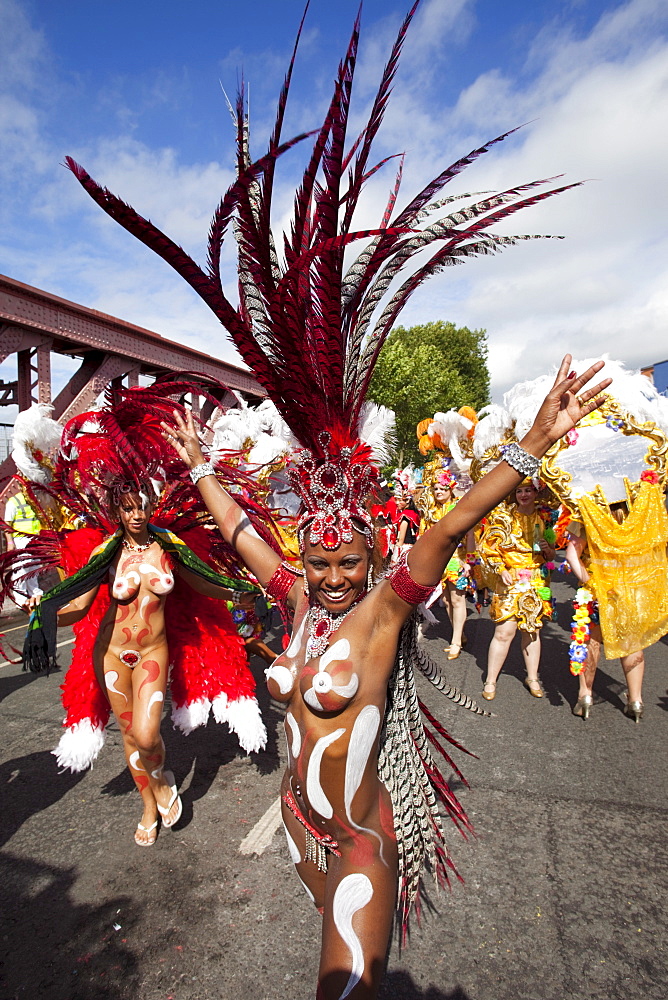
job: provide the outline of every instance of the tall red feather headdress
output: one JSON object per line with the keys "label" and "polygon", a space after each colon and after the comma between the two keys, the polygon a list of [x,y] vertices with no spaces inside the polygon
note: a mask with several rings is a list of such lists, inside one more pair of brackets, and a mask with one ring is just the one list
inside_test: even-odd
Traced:
{"label": "tall red feather headdress", "polygon": [[[358,49],[360,23],[357,17],[345,56],[340,63],[326,117],[320,129],[283,142],[281,136],[302,21],[278,103],[276,119],[265,156],[252,163],[249,151],[249,125],[242,85],[235,107],[237,179],[218,205],[210,227],[206,270],[201,268],[177,244],[101,185],[68,156],[65,162],[89,194],[113,218],[175,268],[211,308],[303,447],[309,451],[308,461],[331,466],[334,477],[347,463],[333,445],[359,453],[359,427],[371,375],[385,339],[410,296],[432,274],[472,257],[495,253],[522,240],[541,237],[500,235],[489,231],[499,221],[577,185],[572,184],[535,191],[557,178],[532,182],[494,193],[441,196],[442,189],[476,159],[513,132],[496,137],[448,166],[401,209],[395,212],[401,181],[403,155],[378,228],[361,231],[353,229],[353,219],[364,185],[392,156],[371,164],[372,147],[386,109],[406,33],[420,2],[416,0],[405,18],[389,56],[366,125],[352,143],[347,144],[350,102]],[[295,196],[293,214],[279,251],[270,226],[277,158],[308,135],[315,135],[312,150]],[[222,243],[232,221],[238,248],[239,305],[235,307],[225,294],[220,269]],[[366,496],[375,476],[372,466],[368,474],[346,475],[345,501],[354,521],[365,520]],[[313,508],[312,474],[295,476],[307,514]],[[346,247],[361,240],[367,241],[353,261],[346,264]],[[329,539],[334,546],[348,531],[338,520]],[[427,261],[416,261],[417,256],[434,248]],[[448,214],[433,218],[445,206]],[[403,278],[413,262],[418,265]]]}

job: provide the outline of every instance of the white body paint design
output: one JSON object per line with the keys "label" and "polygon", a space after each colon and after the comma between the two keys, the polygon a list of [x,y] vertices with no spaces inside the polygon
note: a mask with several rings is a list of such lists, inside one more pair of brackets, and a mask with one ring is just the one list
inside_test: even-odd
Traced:
{"label": "white body paint design", "polygon": [[333,902],[333,917],[337,931],[351,952],[351,972],[346,986],[339,999],[344,1000],[361,980],[364,969],[364,955],[360,941],[353,928],[352,923],[353,915],[369,903],[373,896],[373,887],[368,877],[361,873],[354,873],[345,877],[337,887]]}
{"label": "white body paint design", "polygon": [[318,696],[326,694],[332,691],[337,695],[343,698],[349,699],[353,697],[359,687],[359,679],[357,674],[353,673],[347,685],[335,685],[330,674],[326,673],[326,667],[335,660],[347,660],[350,653],[350,645],[348,639],[342,638],[329,647],[321,657],[319,662],[318,673],[314,676],[311,687],[304,695],[304,700],[313,710],[321,712],[326,710],[322,705]]}
{"label": "white body paint design", "polygon": [[135,769],[139,771],[145,771],[145,770],[140,762],[140,755],[138,751],[136,751],[130,755],[129,761],[131,766]]}
{"label": "white body paint design", "polygon": [[361,783],[371,750],[377,735],[380,722],[380,713],[378,707],[374,705],[366,705],[357,717],[354,724],[349,745],[346,765],[344,798],[347,815],[351,820],[351,808],[353,799]]}
{"label": "white body paint design", "polygon": [[164,696],[161,691],[154,691],[149,700],[146,711],[147,717],[150,717],[150,713],[153,705],[156,703],[163,702]]}
{"label": "white body paint design", "polygon": [[131,596],[139,587],[141,579],[138,573],[134,570],[129,570],[125,576],[116,576],[112,588],[112,593],[115,598],[125,599]]}
{"label": "white body paint design", "polygon": [[118,690],[115,686],[116,681],[119,679],[119,674],[115,671],[111,670],[104,673],[105,687],[110,691],[118,695],[122,695],[127,704],[128,699],[124,692]]}
{"label": "white body paint design", "polygon": [[295,865],[302,861],[299,849],[290,834],[285,823],[283,823],[290,856],[292,861]]}
{"label": "white body paint design", "polygon": [[294,685],[294,677],[292,672],[285,666],[272,664],[265,671],[265,676],[267,680],[274,680],[278,687],[281,694],[288,694],[292,689]]}
{"label": "white body paint design", "polygon": [[148,563],[143,563],[139,565],[139,572],[143,574],[150,574],[157,577],[157,581],[153,585],[154,594],[165,594],[172,591],[174,584],[174,578],[170,573],[166,573],[153,565]]}
{"label": "white body paint design", "polygon": [[381,837],[375,830],[358,825],[353,819],[351,813],[353,799],[360,786],[380,725],[380,711],[376,706],[368,705],[362,709],[355,721],[351,735],[347,756],[344,793],[344,800],[347,817],[349,822],[354,829],[372,836],[378,840],[380,847],[380,859],[386,864],[383,854],[383,843]]}
{"label": "white body paint design", "polygon": [[163,768],[162,766],[151,772],[151,776],[156,780],[160,778],[163,773],[164,767]]}
{"label": "white body paint design", "polygon": [[291,753],[294,760],[298,758],[301,748],[301,734],[297,723],[292,714],[293,713],[287,712],[285,718],[285,724],[289,727],[291,742]]}
{"label": "white body paint design", "polygon": [[323,653],[320,659],[318,671],[323,672],[329,664],[336,660],[344,660],[348,658],[350,653],[350,645],[347,639],[343,638],[338,640]]}
{"label": "white body paint design", "polygon": [[286,651],[286,656],[290,658],[295,658],[301,647],[303,637],[307,621],[308,615],[305,613],[298,629],[293,635]]}
{"label": "white body paint design", "polygon": [[312,750],[309,760],[306,779],[307,795],[312,808],[326,819],[333,817],[333,808],[322,788],[320,780],[320,771],[321,761],[325,750],[345,732],[345,728],[339,728],[326,736],[319,739]]}
{"label": "white body paint design", "polygon": [[146,607],[150,600],[150,595],[145,595],[141,602],[139,612],[140,617],[145,621],[147,620],[144,616],[144,611]]}

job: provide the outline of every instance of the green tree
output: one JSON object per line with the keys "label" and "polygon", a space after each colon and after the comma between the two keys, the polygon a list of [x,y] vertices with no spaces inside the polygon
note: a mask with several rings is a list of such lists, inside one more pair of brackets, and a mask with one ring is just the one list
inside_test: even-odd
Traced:
{"label": "green tree", "polygon": [[487,367],[487,340],[485,330],[470,330],[466,327],[458,328],[449,322],[439,321],[409,328],[396,327],[389,336],[380,354],[370,385],[369,396],[372,400],[393,410],[396,415],[396,437],[395,464],[405,465],[409,460],[421,465],[425,459],[419,454],[415,429],[418,422],[436,412],[468,405],[478,410],[489,401],[489,375]]}

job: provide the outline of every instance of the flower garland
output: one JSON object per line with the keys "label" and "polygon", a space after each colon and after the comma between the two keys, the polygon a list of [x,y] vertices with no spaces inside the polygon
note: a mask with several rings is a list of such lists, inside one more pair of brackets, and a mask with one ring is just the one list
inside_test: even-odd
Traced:
{"label": "flower garland", "polygon": [[577,676],[582,672],[587,658],[590,635],[590,626],[594,612],[595,601],[591,592],[584,587],[580,587],[577,591],[573,601],[574,613],[571,629],[571,641],[569,649],[570,661],[570,670],[572,674]]}

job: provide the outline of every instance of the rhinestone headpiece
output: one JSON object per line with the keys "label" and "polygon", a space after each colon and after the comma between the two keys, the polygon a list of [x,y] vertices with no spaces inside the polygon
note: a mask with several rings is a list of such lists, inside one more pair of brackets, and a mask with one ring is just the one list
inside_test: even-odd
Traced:
{"label": "rhinestone headpiece", "polygon": [[370,461],[370,449],[363,445],[332,448],[332,435],[327,431],[322,431],[318,439],[325,458],[319,460],[307,448],[298,454],[296,465],[288,471],[293,488],[300,498],[305,509],[298,523],[299,547],[303,550],[306,532],[311,545],[321,544],[326,550],[335,550],[343,543],[352,543],[354,530],[362,534],[369,549],[373,549],[373,526],[371,517],[364,504],[369,493],[377,481],[377,471]]}

